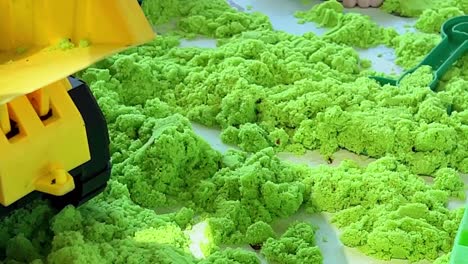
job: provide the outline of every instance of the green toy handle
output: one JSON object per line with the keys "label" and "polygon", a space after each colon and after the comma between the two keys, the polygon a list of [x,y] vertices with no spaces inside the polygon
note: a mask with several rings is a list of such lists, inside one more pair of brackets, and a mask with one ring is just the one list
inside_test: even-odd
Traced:
{"label": "green toy handle", "polygon": [[467,206],[464,213],[463,217],[456,235],[453,248],[451,252],[450,260],[449,264],[468,264],[468,206]]}
{"label": "green toy handle", "polygon": [[422,66],[430,66],[434,72],[434,77],[429,86],[432,90],[435,90],[440,78],[445,74],[456,61],[468,51],[468,15],[453,18],[446,21],[443,25],[441,30],[442,40],[425,58],[420,64],[403,74],[398,80],[382,77],[371,77],[376,80],[382,85],[388,84],[396,86],[407,75],[412,73]]}
{"label": "green toy handle", "polygon": [[429,86],[434,91],[440,79],[452,66],[468,49],[468,39],[461,43],[458,43],[451,40],[450,37],[447,37],[442,40],[440,44],[433,49],[429,54],[419,65],[403,74],[397,82],[397,84],[408,74],[412,73],[422,66],[431,66],[434,73],[434,77]]}

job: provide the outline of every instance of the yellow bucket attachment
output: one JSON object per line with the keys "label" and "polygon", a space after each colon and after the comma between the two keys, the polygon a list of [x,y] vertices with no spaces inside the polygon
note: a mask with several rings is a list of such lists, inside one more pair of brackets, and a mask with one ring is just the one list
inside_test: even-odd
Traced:
{"label": "yellow bucket attachment", "polygon": [[[130,46],[138,45],[152,40],[156,36],[136,0],[0,0],[0,106],[20,96],[25,95],[62,79],[85,68],[111,54],[122,51]],[[0,108],[0,115],[5,113]]]}

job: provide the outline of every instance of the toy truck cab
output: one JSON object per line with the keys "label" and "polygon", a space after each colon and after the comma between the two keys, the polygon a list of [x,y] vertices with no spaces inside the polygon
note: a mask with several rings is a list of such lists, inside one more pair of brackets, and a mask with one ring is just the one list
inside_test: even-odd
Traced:
{"label": "toy truck cab", "polygon": [[137,2],[133,0],[1,0],[0,5],[0,15],[2,19],[0,26],[0,96],[0,215],[20,205],[22,200],[31,195],[44,194],[48,197],[53,197],[53,202],[60,206],[68,204],[78,205],[93,197],[104,189],[110,174],[109,139],[105,119],[88,86],[84,83],[70,76],[107,56],[132,46],[144,43],[153,39],[154,34]]}

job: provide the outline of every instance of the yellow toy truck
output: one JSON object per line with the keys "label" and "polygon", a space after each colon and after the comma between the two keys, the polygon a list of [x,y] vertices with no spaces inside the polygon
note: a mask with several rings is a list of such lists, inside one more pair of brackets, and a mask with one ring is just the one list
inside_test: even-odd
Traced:
{"label": "yellow toy truck", "polygon": [[71,75],[112,54],[123,50],[129,47],[150,41],[156,36],[136,0],[0,0],[0,204],[0,215],[4,215],[13,209],[38,196],[47,196],[57,206],[72,204],[77,206],[95,196],[105,188],[110,175],[109,138],[105,119],[88,86]]}

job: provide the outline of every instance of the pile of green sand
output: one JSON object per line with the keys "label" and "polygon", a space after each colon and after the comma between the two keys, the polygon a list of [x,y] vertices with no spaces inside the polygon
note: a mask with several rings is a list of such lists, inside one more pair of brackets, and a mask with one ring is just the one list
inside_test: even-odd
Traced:
{"label": "pile of green sand", "polygon": [[440,15],[447,14],[447,11],[442,9],[450,7],[456,8],[464,13],[468,13],[468,3],[464,0],[385,0],[381,8],[383,11],[399,15],[405,17],[417,17],[421,20],[437,20],[439,17],[429,17],[427,12],[435,12]]}
{"label": "pile of green sand", "polygon": [[[107,86],[104,94],[114,91],[116,97],[128,106],[143,105],[150,98],[157,98],[193,121],[209,126],[220,126],[223,130],[222,139],[227,143],[238,144],[243,150],[254,152],[267,147],[298,152],[317,149],[327,158],[340,148],[377,158],[390,154],[411,167],[413,172],[419,174],[431,174],[439,168],[448,166],[463,172],[468,172],[468,142],[466,136],[466,88],[466,67],[463,60],[448,74],[441,93],[434,93],[426,86],[433,76],[424,68],[410,76],[400,87],[382,87],[367,77],[371,71],[364,69],[356,51],[349,47],[326,40],[309,33],[303,36],[295,36],[282,32],[259,30],[242,33],[228,40],[220,40],[219,48],[180,48],[177,38],[162,36],[147,45],[129,50],[99,63],[82,74],[83,79],[95,87]],[[395,39],[398,54],[407,59],[402,64],[410,66],[422,56],[417,47],[407,40],[418,36],[408,34]],[[119,114],[112,105],[101,104],[109,119]],[[104,81],[97,81],[96,75],[101,75]],[[453,113],[446,112],[451,106]],[[410,49],[416,52],[403,52]]]}
{"label": "pile of green sand", "polygon": [[[463,58],[444,78],[437,94],[426,87],[431,78],[430,69],[422,68],[406,79],[400,87],[381,87],[366,76],[373,73],[350,45],[365,47],[384,44],[395,48],[399,64],[406,67],[414,66],[424,53],[412,40],[424,42],[424,51],[436,44],[436,35],[407,34],[399,36],[393,29],[382,29],[367,17],[353,14],[334,17],[333,12],[317,7],[327,18],[323,26],[333,26],[343,19],[350,19],[349,27],[343,27],[324,37],[308,33],[300,37],[273,30],[267,16],[239,12],[221,0],[169,1],[145,0],[143,8],[150,21],[157,26],[174,19],[176,29],[145,45],[131,49],[106,59],[81,72],[79,76],[89,84],[109,124],[113,170],[108,188],[100,195],[79,208],[68,207],[59,212],[39,201],[15,212],[0,223],[0,257],[7,263],[258,263],[257,253],[272,263],[322,263],[323,257],[315,242],[315,226],[304,222],[292,223],[284,233],[274,230],[271,224],[277,219],[292,216],[304,207],[309,212],[328,212],[333,214],[332,220],[342,231],[340,239],[346,246],[359,248],[365,254],[382,259],[401,258],[413,261],[428,259],[446,262],[460,221],[464,209],[448,210],[447,204],[450,197],[464,198],[464,186],[458,172],[468,172],[468,57]],[[302,152],[317,149],[328,159],[340,148],[378,159],[364,168],[348,160],[337,167],[295,165],[279,160],[276,151]],[[241,151],[231,150],[224,154],[219,153],[193,131],[190,121],[221,128],[223,141],[239,146]],[[194,37],[198,35],[218,38],[218,48],[179,48],[180,37]],[[205,259],[192,256],[190,232],[200,222],[206,223],[205,235],[209,241],[200,245]],[[360,26],[375,32],[360,40],[346,32]],[[434,184],[427,184],[419,174],[433,175]],[[378,36],[389,33],[383,44]],[[252,251],[236,245],[252,245]],[[309,19],[320,22],[321,15]]]}

